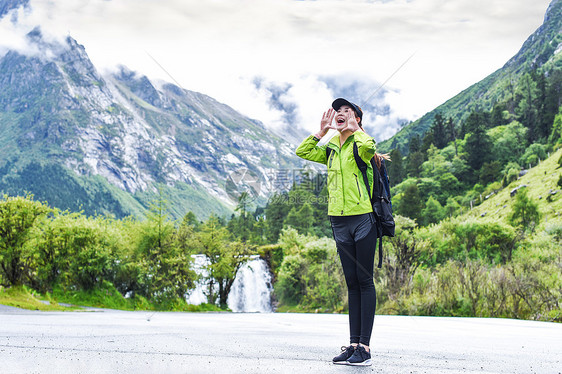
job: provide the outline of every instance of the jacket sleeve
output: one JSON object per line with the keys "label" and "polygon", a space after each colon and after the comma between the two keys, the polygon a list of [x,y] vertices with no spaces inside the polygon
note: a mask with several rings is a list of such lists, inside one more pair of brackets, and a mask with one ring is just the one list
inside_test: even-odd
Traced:
{"label": "jacket sleeve", "polygon": [[310,136],[303,140],[296,150],[296,155],[304,159],[320,163],[325,164],[327,163],[326,152],[326,146],[318,147],[317,144],[319,140],[314,135],[310,135]]}
{"label": "jacket sleeve", "polygon": [[369,136],[363,131],[355,131],[354,134],[354,140],[357,144],[359,156],[368,164],[374,155],[376,151],[376,147],[374,139]]}

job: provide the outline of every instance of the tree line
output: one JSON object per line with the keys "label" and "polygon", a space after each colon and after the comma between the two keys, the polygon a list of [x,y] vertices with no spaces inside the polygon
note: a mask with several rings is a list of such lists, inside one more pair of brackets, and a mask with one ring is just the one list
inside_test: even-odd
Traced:
{"label": "tree line", "polygon": [[[479,317],[499,317],[553,321],[562,322],[562,261],[562,224],[551,225],[538,235],[523,235],[512,226],[491,221],[450,219],[439,225],[420,227],[411,218],[396,216],[397,236],[386,241],[382,269],[375,269],[374,279],[377,292],[377,313],[384,314]],[[280,241],[285,256],[277,271],[276,291],[283,311],[345,312],[347,299],[345,282],[333,240],[298,233],[295,229],[283,229]]]}
{"label": "tree line", "polygon": [[241,241],[230,233],[224,220],[214,216],[201,223],[191,211],[179,222],[171,221],[166,214],[165,200],[161,199],[154,203],[146,219],[127,218],[117,219],[107,216],[87,216],[81,213],[58,210],[34,199],[30,194],[24,197],[4,195],[0,203],[0,285],[8,287],[15,286],[26,286],[43,293],[71,294],[109,288],[117,291],[131,300],[130,307],[151,305],[158,308],[167,309],[184,305],[186,297],[200,279],[193,266],[193,254],[204,254],[208,260],[205,267],[208,286],[206,293],[209,304],[225,307],[228,294],[234,281],[237,270],[255,251],[255,247]]}

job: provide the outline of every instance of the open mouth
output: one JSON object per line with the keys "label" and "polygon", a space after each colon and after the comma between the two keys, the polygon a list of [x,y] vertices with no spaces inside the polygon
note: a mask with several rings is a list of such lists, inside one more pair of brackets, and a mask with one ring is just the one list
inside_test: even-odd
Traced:
{"label": "open mouth", "polygon": [[345,119],[343,118],[337,118],[337,122],[338,124],[342,124],[345,123]]}

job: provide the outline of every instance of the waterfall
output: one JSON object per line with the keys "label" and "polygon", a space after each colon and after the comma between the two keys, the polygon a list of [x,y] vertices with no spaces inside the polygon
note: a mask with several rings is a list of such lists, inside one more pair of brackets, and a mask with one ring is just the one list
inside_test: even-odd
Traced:
{"label": "waterfall", "polygon": [[[258,256],[252,256],[250,260],[243,265],[238,271],[230,292],[227,299],[227,306],[234,312],[272,312],[271,299],[272,286],[271,281],[271,276],[266,262]],[[189,304],[197,305],[207,302],[208,283],[203,280],[197,283],[196,288],[192,290],[187,298]],[[193,255],[194,260],[193,265],[196,272],[204,278],[207,274],[205,268],[208,262],[204,255]]]}
{"label": "waterfall", "polygon": [[228,307],[235,312],[272,312],[271,299],[271,293],[272,289],[270,272],[265,261],[257,256],[242,266],[238,271],[227,300]]}

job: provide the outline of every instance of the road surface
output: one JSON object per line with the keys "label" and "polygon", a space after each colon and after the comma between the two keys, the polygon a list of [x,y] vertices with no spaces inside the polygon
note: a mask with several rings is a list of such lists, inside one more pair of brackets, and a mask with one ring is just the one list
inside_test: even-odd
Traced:
{"label": "road surface", "polygon": [[131,312],[100,310],[73,312],[35,312],[0,306],[0,372],[5,373],[234,373],[401,373],[562,373],[562,324],[504,319],[453,318],[392,316],[376,316],[372,343],[373,367],[352,367],[331,364],[331,359],[347,341],[347,315],[325,314],[282,314]]}

